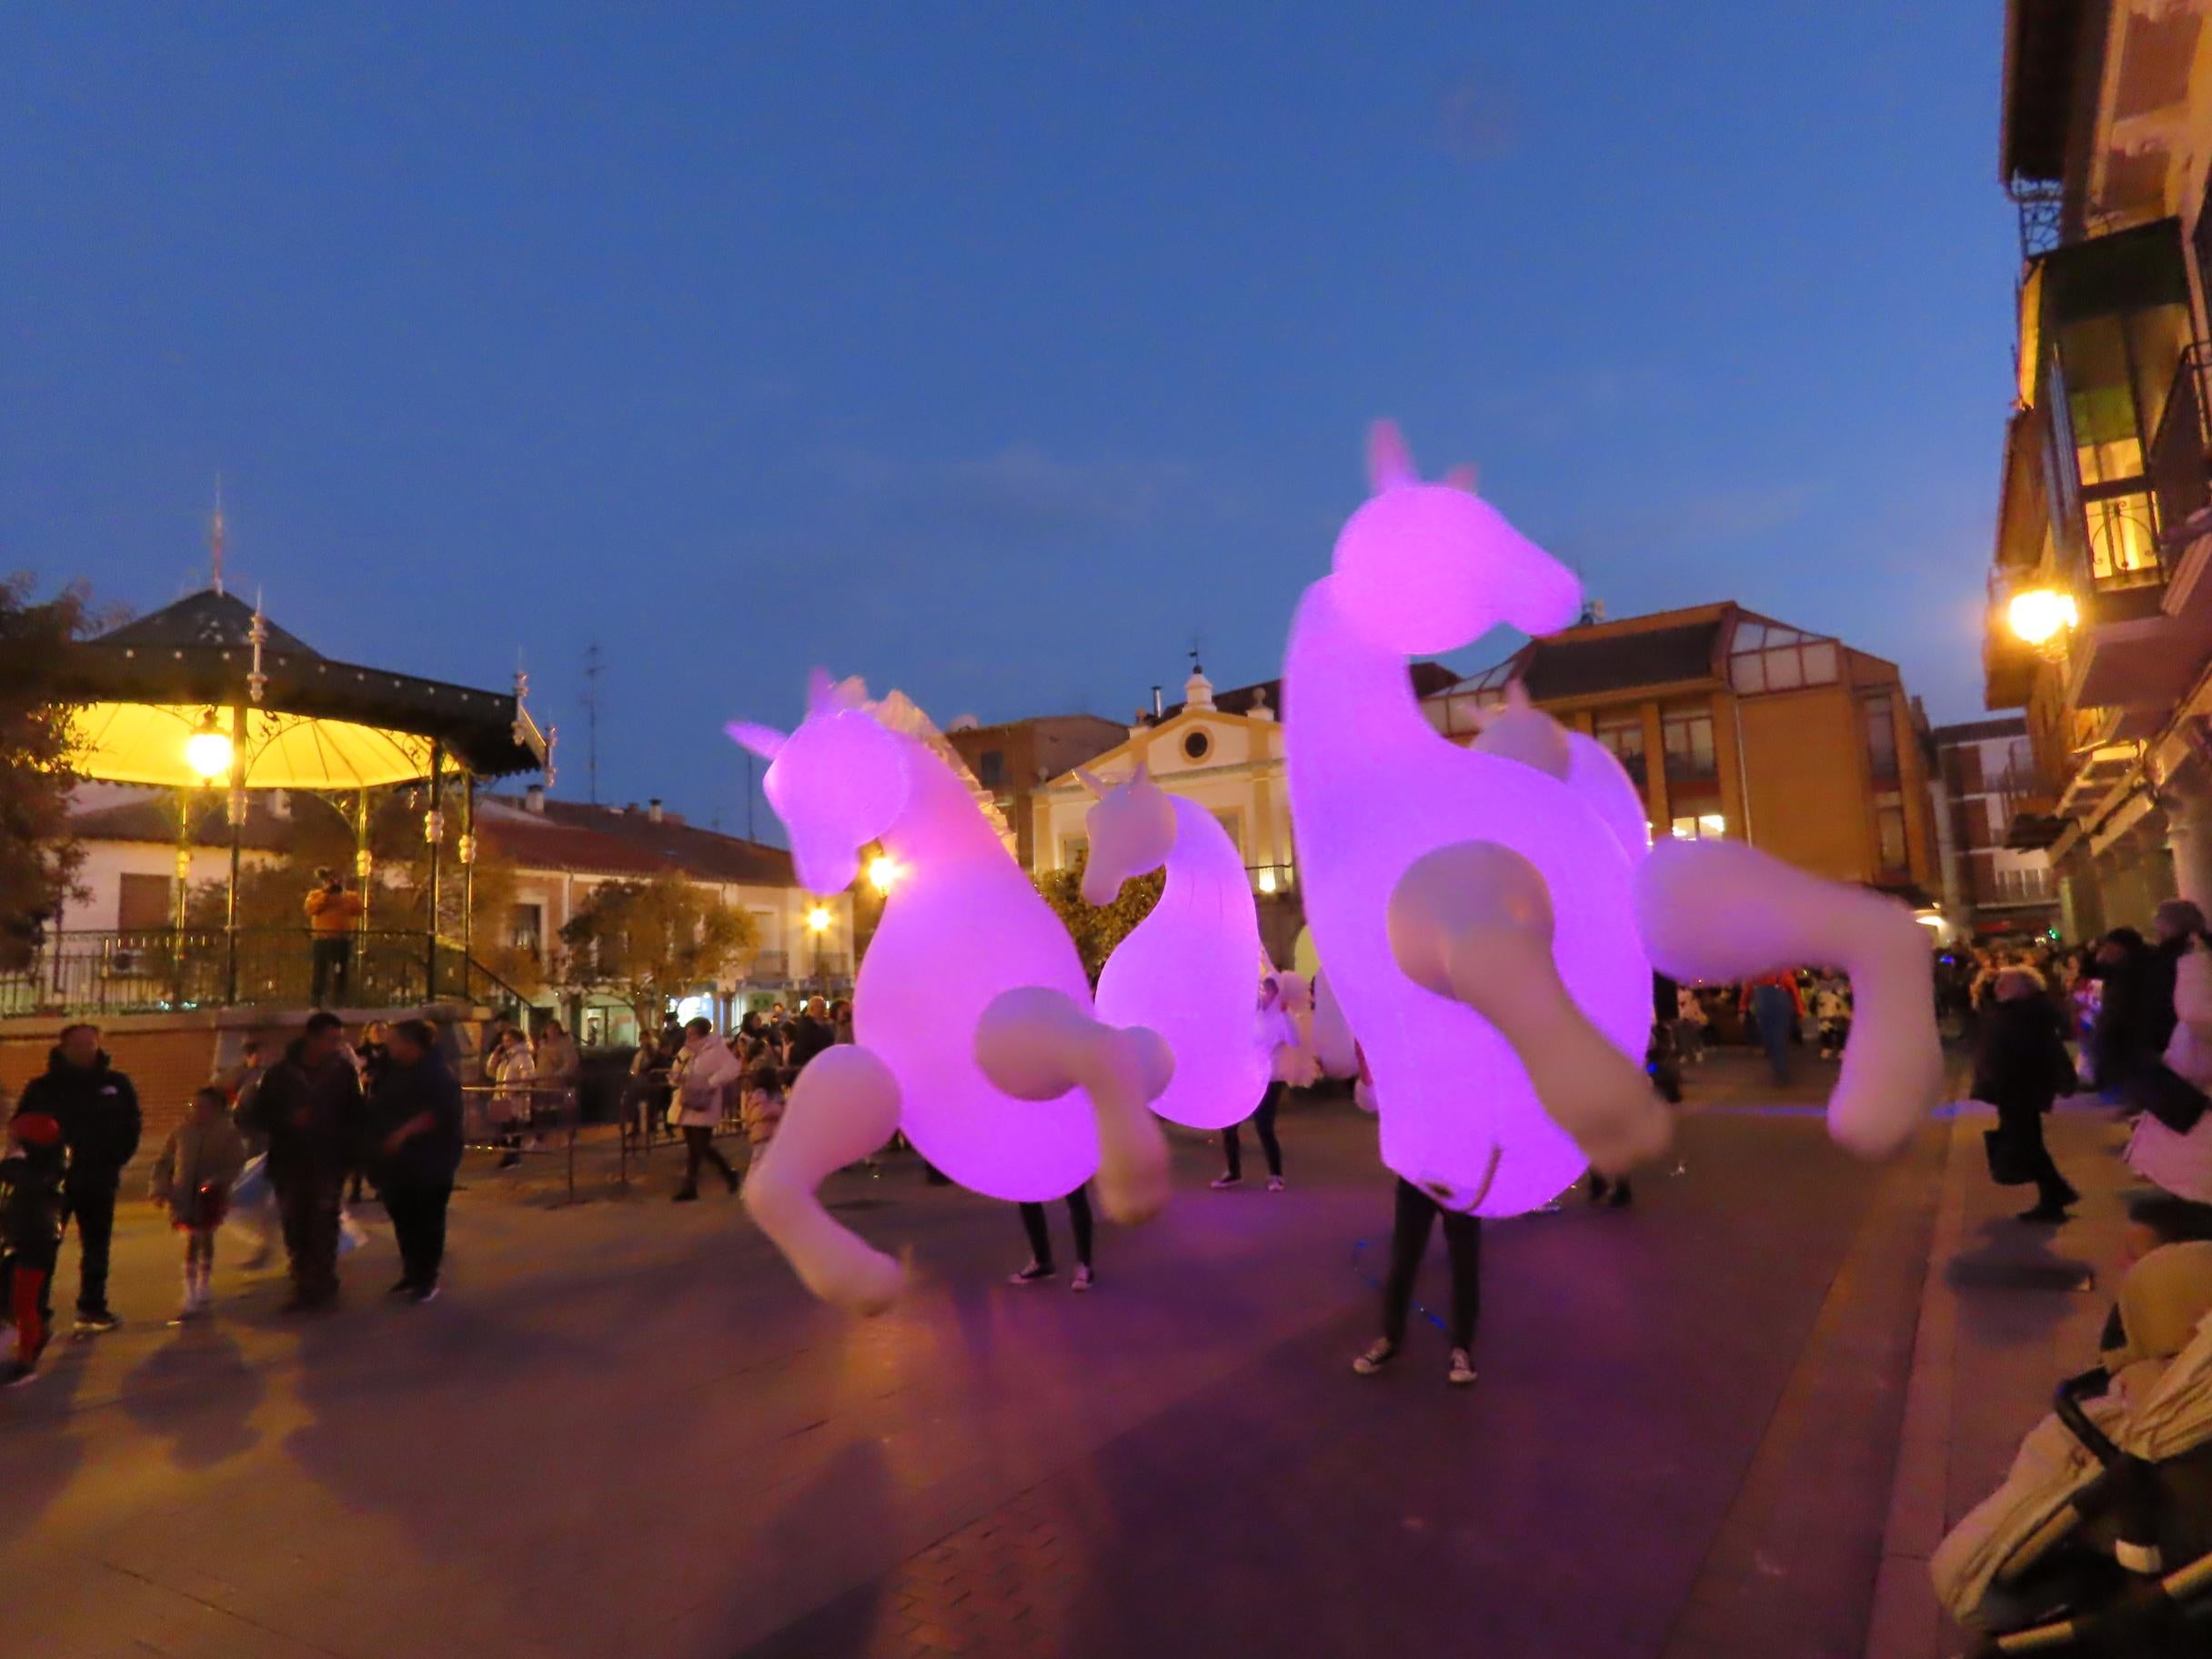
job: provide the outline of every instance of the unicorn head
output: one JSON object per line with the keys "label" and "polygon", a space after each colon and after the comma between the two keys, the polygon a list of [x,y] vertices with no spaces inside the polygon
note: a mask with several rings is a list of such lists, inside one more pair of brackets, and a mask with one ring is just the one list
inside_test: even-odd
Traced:
{"label": "unicorn head", "polygon": [[767,727],[735,721],[725,729],[730,739],[769,762],[762,790],[787,830],[799,882],[809,892],[827,894],[840,891],[857,878],[860,850],[890,829],[905,809],[910,788],[904,743],[860,706],[866,692],[857,680],[839,687],[819,668],[809,677],[807,715],[799,728],[787,736]]}
{"label": "unicorn head", "polygon": [[1533,635],[1555,631],[1574,622],[1582,601],[1579,579],[1514,528],[1503,515],[1475,495],[1473,469],[1459,468],[1440,484],[1422,483],[1395,426],[1380,421],[1370,435],[1369,468],[1373,495],[1348,519],[1334,546],[1333,567],[1341,603],[1355,627],[1375,643],[1412,657],[1458,649],[1503,621]]}
{"label": "unicorn head", "polygon": [[1127,779],[1111,788],[1083,768],[1076,769],[1076,777],[1097,799],[1087,813],[1088,857],[1081,891],[1085,903],[1100,907],[1112,902],[1125,880],[1162,866],[1175,843],[1177,828],[1172,801],[1151,778],[1141,760]]}
{"label": "unicorn head", "polygon": [[1572,769],[1572,752],[1564,729],[1551,717],[1533,706],[1522,681],[1515,679],[1508,683],[1505,702],[1484,712],[1480,718],[1480,734],[1468,745],[1471,749],[1511,759],[1564,781]]}

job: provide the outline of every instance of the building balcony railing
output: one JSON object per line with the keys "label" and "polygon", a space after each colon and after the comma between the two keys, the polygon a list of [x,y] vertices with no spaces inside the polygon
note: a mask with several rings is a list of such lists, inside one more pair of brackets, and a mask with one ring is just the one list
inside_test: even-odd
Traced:
{"label": "building balcony railing", "polygon": [[2212,399],[2207,397],[2207,370],[2212,367],[2212,347],[2197,341],[2179,357],[2145,463],[2156,510],[2156,524],[2163,563],[2170,566],[2178,551],[2177,542],[2188,520],[2212,501]]}

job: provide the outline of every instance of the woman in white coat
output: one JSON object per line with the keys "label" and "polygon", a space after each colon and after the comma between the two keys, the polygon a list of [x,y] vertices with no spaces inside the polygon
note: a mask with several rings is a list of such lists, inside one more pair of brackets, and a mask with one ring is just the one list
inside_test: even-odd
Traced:
{"label": "woman in white coat", "polygon": [[[2197,1203],[2212,1205],[2212,1111],[2206,1111],[2186,1133],[2177,1132],[2147,1111],[2140,1115],[2125,1157],[2134,1172],[2167,1191]],[[2212,1094],[2212,950],[2201,934],[2191,942],[2177,962],[2174,1001],[2177,1021],[2164,1054],[2166,1068],[2200,1091]]]}
{"label": "woman in white coat", "polygon": [[684,1043],[669,1074],[673,1095],[670,1116],[680,1130],[687,1148],[686,1176],[673,1202],[696,1202],[701,1162],[709,1162],[721,1173],[731,1194],[738,1191],[739,1175],[711,1141],[714,1130],[724,1119],[728,1091],[740,1081],[743,1069],[724,1041],[714,1033],[711,1022],[701,1016],[688,1022]]}

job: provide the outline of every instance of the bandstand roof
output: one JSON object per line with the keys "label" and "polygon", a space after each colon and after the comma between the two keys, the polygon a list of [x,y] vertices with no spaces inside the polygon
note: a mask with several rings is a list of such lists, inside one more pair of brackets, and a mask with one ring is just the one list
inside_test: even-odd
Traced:
{"label": "bandstand roof", "polygon": [[209,588],[102,635],[65,648],[45,691],[56,701],[75,704],[79,775],[110,782],[192,788],[206,781],[186,762],[186,742],[211,710],[226,736],[237,708],[245,711],[246,785],[255,789],[357,789],[413,781],[429,776],[433,744],[442,744],[449,765],[487,778],[543,769],[548,742],[514,693],[487,691],[330,659],[264,618],[262,698],[251,700],[253,609],[233,596]]}

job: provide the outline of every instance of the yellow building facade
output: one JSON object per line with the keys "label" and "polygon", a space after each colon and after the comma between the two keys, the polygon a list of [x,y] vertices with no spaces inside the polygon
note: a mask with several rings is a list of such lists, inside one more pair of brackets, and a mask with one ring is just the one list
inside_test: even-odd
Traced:
{"label": "yellow building facade", "polygon": [[1642,789],[1654,834],[1741,839],[1816,875],[1868,884],[1928,904],[1941,886],[1926,761],[1914,709],[1895,664],[1726,602],[1584,626],[1534,640],[1496,667],[1423,700],[1438,730],[1460,742],[1473,739],[1484,709],[1504,702],[1509,683],[1519,680],[1537,706],[1609,747]]}

